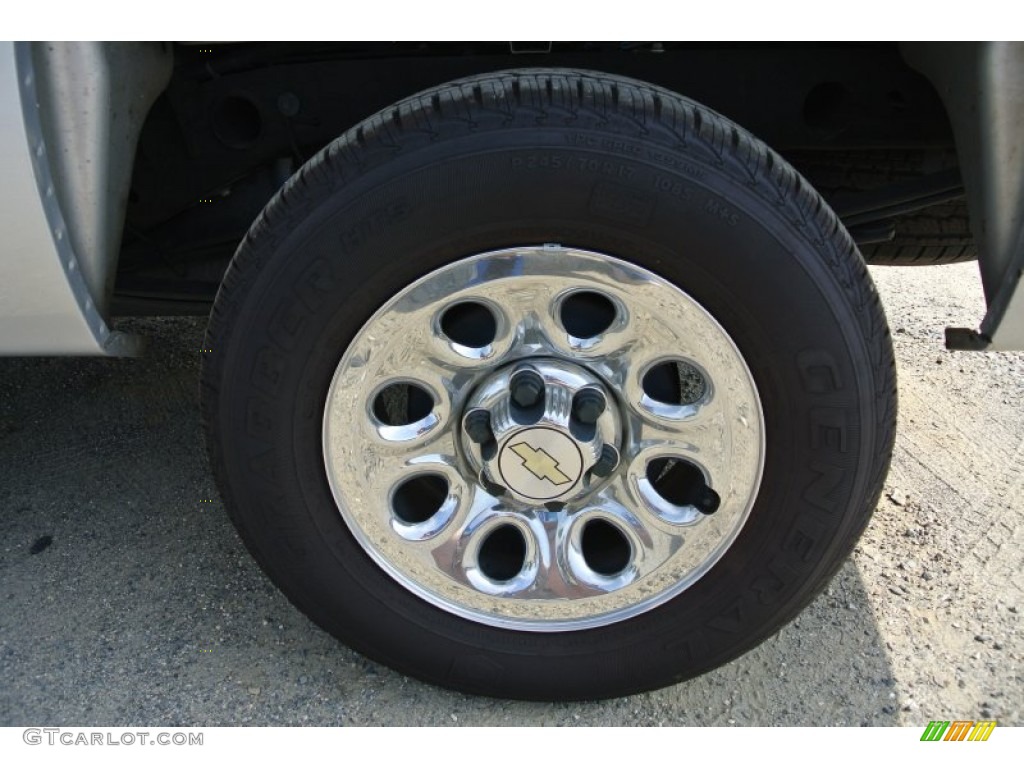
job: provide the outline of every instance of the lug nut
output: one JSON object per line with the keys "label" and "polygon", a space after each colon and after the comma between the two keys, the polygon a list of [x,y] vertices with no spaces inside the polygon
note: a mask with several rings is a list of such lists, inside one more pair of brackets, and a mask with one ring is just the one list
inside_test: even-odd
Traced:
{"label": "lug nut", "polygon": [[592,468],[592,472],[595,476],[602,477],[607,477],[619,465],[619,452],[612,446],[607,444],[603,446],[601,455],[597,462]]}
{"label": "lug nut", "polygon": [[604,396],[595,389],[583,389],[574,397],[573,410],[575,418],[580,422],[588,425],[595,424],[605,409],[606,405]]}
{"label": "lug nut", "polygon": [[520,408],[530,408],[538,403],[544,392],[544,381],[539,374],[531,370],[524,370],[516,373],[512,378],[510,385],[511,398]]}
{"label": "lug nut", "polygon": [[476,409],[469,412],[466,416],[464,422],[464,429],[472,441],[478,444],[483,444],[493,439],[493,433],[490,421],[490,415],[488,411],[483,409]]}
{"label": "lug nut", "polygon": [[492,496],[499,497],[503,496],[508,491],[504,486],[494,482],[491,480],[486,471],[480,471],[479,478],[480,483]]}

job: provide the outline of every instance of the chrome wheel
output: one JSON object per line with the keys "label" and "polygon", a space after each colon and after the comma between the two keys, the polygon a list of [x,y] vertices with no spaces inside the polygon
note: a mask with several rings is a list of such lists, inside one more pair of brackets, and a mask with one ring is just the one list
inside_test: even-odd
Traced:
{"label": "chrome wheel", "polygon": [[764,458],[764,421],[757,389],[742,356],[722,326],[685,292],[646,269],[600,253],[546,246],[502,250],[471,257],[438,269],[397,294],[362,327],[340,359],[328,393],[322,425],[327,478],[341,516],[363,549],[402,586],[445,611],[488,625],[535,631],[575,630],[622,621],[670,600],[702,577],[729,548],[745,524],[759,487]]}

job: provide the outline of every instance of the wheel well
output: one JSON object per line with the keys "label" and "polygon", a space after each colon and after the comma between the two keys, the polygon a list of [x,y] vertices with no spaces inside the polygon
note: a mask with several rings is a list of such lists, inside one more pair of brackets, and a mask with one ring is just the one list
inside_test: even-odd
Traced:
{"label": "wheel well", "polygon": [[881,151],[900,150],[923,170],[956,168],[951,127],[939,98],[927,79],[904,63],[896,44],[749,45],[643,43],[555,44],[542,52],[504,44],[385,44],[246,43],[174,45],[174,75],[146,119],[136,154],[117,278],[116,313],[205,312],[233,252],[256,216],[284,181],[304,162],[349,126],[409,94],[455,78],[488,71],[533,66],[582,68],[635,77],[681,92],[732,118],[788,157],[817,184],[813,172],[823,162],[856,163]]}

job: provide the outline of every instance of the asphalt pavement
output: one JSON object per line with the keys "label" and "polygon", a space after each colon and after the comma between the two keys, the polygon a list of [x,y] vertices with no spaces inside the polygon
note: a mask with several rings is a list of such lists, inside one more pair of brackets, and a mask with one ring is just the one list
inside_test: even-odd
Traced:
{"label": "asphalt pavement", "polygon": [[205,458],[198,411],[198,373],[203,324],[201,319],[126,320],[121,327],[148,336],[151,348],[142,359],[1,359],[0,374],[0,725],[228,725],[232,724],[403,725],[583,724],[588,725],[923,725],[931,719],[986,718],[1020,725],[1024,686],[1019,612],[1024,609],[1024,355],[946,352],[941,329],[948,324],[977,327],[984,310],[975,264],[947,267],[874,269],[894,333],[900,376],[900,427],[893,471],[868,532],[832,584],[799,618],[753,652],[701,678],[651,693],[604,702],[563,704],[523,703],[464,696],[417,682],[366,660],[314,626],[279,594],[251,560],[224,514]]}

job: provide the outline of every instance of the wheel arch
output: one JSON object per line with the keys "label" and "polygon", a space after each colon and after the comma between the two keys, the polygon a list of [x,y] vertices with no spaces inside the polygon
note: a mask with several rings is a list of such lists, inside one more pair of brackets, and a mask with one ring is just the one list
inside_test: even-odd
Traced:
{"label": "wheel arch", "polygon": [[2,150],[9,175],[2,192],[5,231],[12,234],[0,257],[5,313],[0,319],[0,352],[8,354],[127,355],[138,351],[137,340],[112,330],[107,326],[138,135],[151,105],[170,80],[172,60],[171,48],[159,43],[47,42],[3,43],[0,88],[10,116],[3,125]]}

